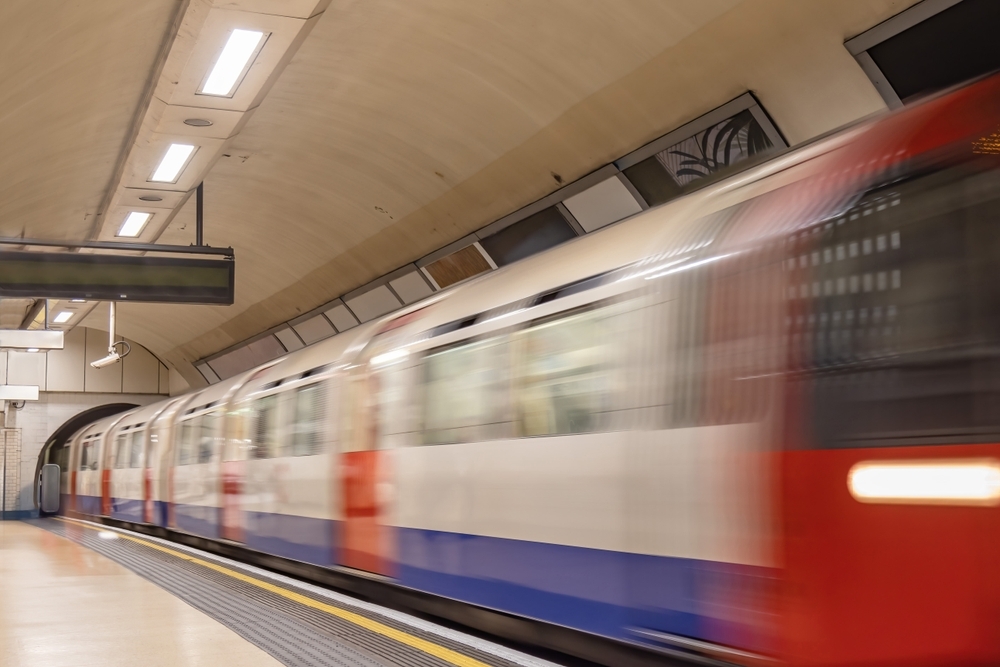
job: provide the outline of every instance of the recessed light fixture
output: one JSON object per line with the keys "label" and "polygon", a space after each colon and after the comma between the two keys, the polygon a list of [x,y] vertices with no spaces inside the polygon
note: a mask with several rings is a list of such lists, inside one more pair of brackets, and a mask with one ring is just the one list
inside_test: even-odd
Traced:
{"label": "recessed light fixture", "polygon": [[262,42],[264,38],[264,32],[239,29],[235,29],[231,34],[223,50],[204,83],[199,93],[209,95],[228,97],[232,95]]}
{"label": "recessed light fixture", "polygon": [[33,353],[39,352],[39,348],[27,348],[26,352]]}
{"label": "recessed light fixture", "polygon": [[158,166],[151,177],[150,181],[170,183],[175,182],[191,156],[195,150],[195,146],[184,144],[171,144]]}
{"label": "recessed light fixture", "polygon": [[158,202],[163,200],[162,196],[152,195],[143,195],[138,198],[142,201],[153,202]]}
{"label": "recessed light fixture", "polygon": [[195,127],[206,127],[214,125],[211,120],[199,118],[189,118],[182,121],[187,125]]}
{"label": "recessed light fixture", "polygon": [[138,237],[145,225],[151,217],[151,213],[134,211],[129,213],[116,235],[119,237]]}
{"label": "recessed light fixture", "polygon": [[51,320],[55,323],[60,324],[68,322],[74,315],[74,313],[70,311],[61,311]]}
{"label": "recessed light fixture", "polygon": [[70,299],[70,302],[73,303],[86,303],[86,300],[84,299]]}

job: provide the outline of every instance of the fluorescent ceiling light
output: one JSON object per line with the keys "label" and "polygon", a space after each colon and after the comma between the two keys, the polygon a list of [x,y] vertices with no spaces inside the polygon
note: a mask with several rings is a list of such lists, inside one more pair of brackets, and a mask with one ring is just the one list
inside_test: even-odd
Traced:
{"label": "fluorescent ceiling light", "polygon": [[150,181],[171,183],[176,181],[180,173],[195,149],[195,146],[183,144],[171,144],[163,158],[150,179]]}
{"label": "fluorescent ceiling light", "polygon": [[866,462],[855,465],[848,475],[848,486],[851,493],[859,501],[873,503],[953,504],[994,505],[1000,503],[1000,463],[994,460],[898,462]]}
{"label": "fluorescent ceiling light", "polygon": [[116,235],[119,237],[138,237],[146,223],[151,217],[151,213],[133,211],[129,213]]}
{"label": "fluorescent ceiling light", "polygon": [[27,348],[26,352],[32,353],[39,352],[39,348]]}
{"label": "fluorescent ceiling light", "polygon": [[60,324],[68,322],[74,315],[74,313],[70,311],[61,311],[53,318],[53,322]]}
{"label": "fluorescent ceiling light", "polygon": [[222,52],[201,89],[200,93],[208,95],[223,96],[230,96],[234,91],[264,36],[264,32],[236,29],[231,34]]}

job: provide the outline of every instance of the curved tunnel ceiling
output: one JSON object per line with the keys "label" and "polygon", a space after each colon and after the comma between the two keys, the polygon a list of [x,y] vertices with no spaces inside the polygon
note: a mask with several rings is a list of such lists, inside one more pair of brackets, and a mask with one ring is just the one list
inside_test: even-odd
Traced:
{"label": "curved tunnel ceiling", "polygon": [[[121,333],[140,341],[197,383],[191,362],[293,317],[449,243],[559,187],[595,169],[748,90],[753,90],[792,145],[884,107],[883,102],[842,42],[913,4],[912,0],[841,0],[835,3],[804,3],[797,0],[644,0],[469,3],[458,0],[333,0],[245,126],[227,145],[206,178],[206,243],[237,248],[236,304],[230,307],[124,304],[119,313]],[[0,163],[6,195],[0,203],[3,234],[83,239],[107,191],[160,46],[183,3],[169,1],[81,3],[54,19],[39,7],[51,3],[16,0],[0,7],[0,24],[13,34],[3,42],[0,72],[17,85],[0,88],[10,121],[0,122],[9,150]],[[160,237],[161,243],[192,243],[194,206],[190,199]],[[50,36],[56,19],[69,45]],[[215,6],[253,5],[255,0],[232,0]],[[79,36],[80,26],[92,27],[93,35]],[[37,41],[53,43],[50,54]]]}

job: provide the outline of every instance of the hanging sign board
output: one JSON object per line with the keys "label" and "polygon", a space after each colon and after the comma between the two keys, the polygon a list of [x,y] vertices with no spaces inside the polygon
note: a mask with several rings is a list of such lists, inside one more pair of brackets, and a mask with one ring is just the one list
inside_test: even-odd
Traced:
{"label": "hanging sign board", "polygon": [[189,303],[229,305],[234,301],[235,260],[231,259],[201,259],[147,256],[131,256],[82,253],[57,253],[6,251],[0,253],[0,298],[77,298],[90,300]]}

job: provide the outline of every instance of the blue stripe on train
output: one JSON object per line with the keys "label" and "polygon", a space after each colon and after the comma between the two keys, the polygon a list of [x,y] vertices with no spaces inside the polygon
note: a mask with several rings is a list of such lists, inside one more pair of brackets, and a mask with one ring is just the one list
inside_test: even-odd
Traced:
{"label": "blue stripe on train", "polygon": [[100,516],[101,512],[101,504],[102,498],[98,496],[93,496],[77,494],[76,499],[76,504],[75,508],[78,513],[96,516]]}
{"label": "blue stripe on train", "polygon": [[212,539],[219,539],[220,507],[173,503],[175,525],[178,529],[196,535]]}
{"label": "blue stripe on train", "polygon": [[246,512],[246,545],[250,548],[283,557],[313,564],[327,566],[335,563],[335,547],[338,543],[340,526],[338,521],[273,513],[257,512]]}
{"label": "blue stripe on train", "polygon": [[169,502],[158,500],[153,500],[153,509],[152,524],[160,526],[167,527],[168,523],[168,512]]}
{"label": "blue stripe on train", "polygon": [[126,521],[139,522],[144,522],[144,501],[135,499],[119,498],[111,497],[111,514],[112,518]]}
{"label": "blue stripe on train", "polygon": [[399,581],[408,587],[613,638],[636,640],[627,627],[645,628],[722,643],[747,645],[752,642],[743,629],[723,620],[726,610],[719,608],[719,594],[761,581],[765,569],[680,558],[653,556],[544,543],[407,528],[398,529]]}

